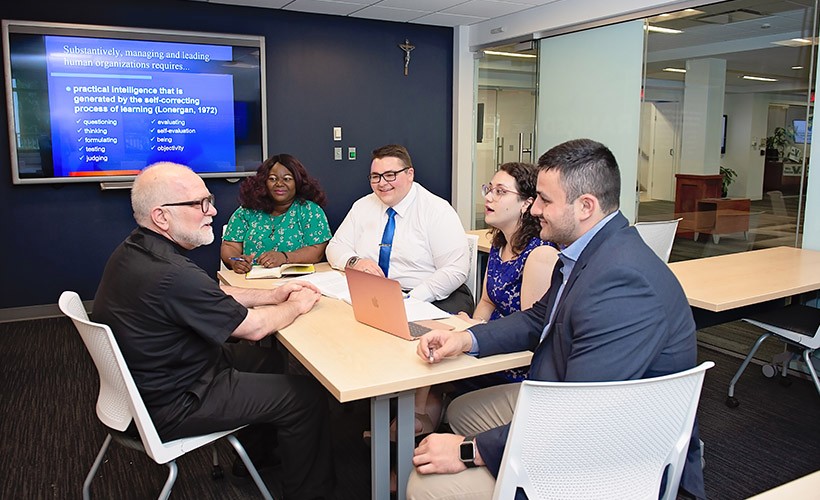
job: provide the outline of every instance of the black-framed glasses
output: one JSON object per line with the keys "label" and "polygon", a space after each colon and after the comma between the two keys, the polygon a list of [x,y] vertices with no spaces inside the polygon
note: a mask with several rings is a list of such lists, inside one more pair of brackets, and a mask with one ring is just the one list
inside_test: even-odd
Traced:
{"label": "black-framed glasses", "polygon": [[411,167],[406,167],[402,169],[397,171],[387,171],[381,174],[377,173],[370,173],[368,177],[371,184],[378,184],[383,179],[388,182],[392,182],[396,180],[397,174],[406,171]]}
{"label": "black-framed glasses", "polygon": [[180,202],[168,203],[161,205],[161,207],[178,206],[189,206],[194,207],[199,206],[203,214],[207,213],[214,204],[215,199],[213,194],[199,200],[196,200]]}
{"label": "black-framed glasses", "polygon": [[484,196],[487,196],[490,192],[497,199],[502,197],[508,193],[516,194],[520,196],[520,193],[516,191],[510,190],[502,186],[493,186],[490,184],[483,184],[481,187],[481,191]]}

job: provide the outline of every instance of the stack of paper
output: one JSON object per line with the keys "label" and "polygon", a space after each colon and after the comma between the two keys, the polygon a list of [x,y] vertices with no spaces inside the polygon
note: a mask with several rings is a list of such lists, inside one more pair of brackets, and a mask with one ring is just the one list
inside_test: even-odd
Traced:
{"label": "stack of paper", "polygon": [[315,285],[323,295],[332,298],[343,300],[350,303],[350,296],[346,280],[343,274],[335,270],[331,271],[317,273],[307,276],[299,277],[300,280],[309,282]]}

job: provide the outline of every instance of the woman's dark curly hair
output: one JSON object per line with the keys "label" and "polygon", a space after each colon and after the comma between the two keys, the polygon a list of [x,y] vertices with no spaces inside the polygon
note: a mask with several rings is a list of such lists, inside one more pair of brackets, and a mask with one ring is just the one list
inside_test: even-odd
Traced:
{"label": "woman's dark curly hair", "polygon": [[289,170],[294,178],[296,189],[295,200],[302,202],[306,200],[312,201],[321,207],[326,205],[326,195],[316,179],[310,176],[300,161],[290,154],[278,154],[267,159],[259,166],[255,175],[246,179],[240,186],[239,201],[241,206],[248,209],[261,210],[271,214],[274,210],[274,202],[270,195],[266,183],[270,171],[277,162]]}
{"label": "woman's dark curly hair", "polygon": [[[536,197],[537,168],[533,165],[528,163],[511,162],[500,165],[500,169],[514,178],[515,182],[515,190],[519,193],[518,197],[520,201]],[[531,215],[530,210],[531,202],[525,212],[521,214],[518,227],[513,237],[511,245],[514,254],[518,255],[522,252],[533,237],[539,236],[541,228],[538,219]],[[489,232],[492,239],[492,247],[502,248],[507,242],[503,232],[495,228],[491,228]]]}

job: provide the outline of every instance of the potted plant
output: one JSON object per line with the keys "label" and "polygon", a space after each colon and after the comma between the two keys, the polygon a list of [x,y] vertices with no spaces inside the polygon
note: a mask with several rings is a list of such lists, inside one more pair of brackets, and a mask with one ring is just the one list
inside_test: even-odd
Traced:
{"label": "potted plant", "polygon": [[728,187],[734,180],[737,176],[737,172],[730,168],[720,166],[719,173],[723,176],[722,183],[722,197],[728,197]]}
{"label": "potted plant", "polygon": [[767,159],[775,161],[782,161],[787,147],[793,144],[794,140],[794,132],[792,128],[776,127],[773,132],[773,135],[766,138],[766,155]]}

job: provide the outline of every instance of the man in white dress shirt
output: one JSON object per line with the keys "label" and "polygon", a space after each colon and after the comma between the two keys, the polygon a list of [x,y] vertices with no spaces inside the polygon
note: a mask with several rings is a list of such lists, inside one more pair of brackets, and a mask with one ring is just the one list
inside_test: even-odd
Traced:
{"label": "man in white dress shirt", "polygon": [[[396,279],[411,296],[420,300],[433,303],[443,310],[453,313],[461,311],[472,313],[474,306],[472,295],[465,284],[470,262],[466,237],[458,215],[449,203],[414,182],[414,170],[408,150],[401,145],[387,145],[374,150],[369,177],[372,193],[356,201],[326,248],[327,259],[334,268],[343,269],[347,267]],[[390,222],[391,208],[395,222]]]}

